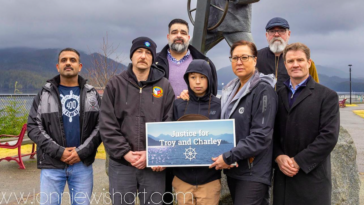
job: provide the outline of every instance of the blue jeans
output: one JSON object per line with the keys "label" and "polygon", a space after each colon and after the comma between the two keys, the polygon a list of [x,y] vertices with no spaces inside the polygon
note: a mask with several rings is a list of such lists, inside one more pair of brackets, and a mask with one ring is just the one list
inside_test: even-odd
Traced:
{"label": "blue jeans", "polygon": [[[93,184],[93,170],[92,165],[87,167],[81,162],[72,165],[68,165],[65,169],[42,169],[40,177],[40,204],[45,205],[61,205],[62,195],[65,195],[66,197],[72,205],[78,204],[89,205],[92,192]],[[69,188],[69,193],[63,193],[65,185],[67,181]]]}

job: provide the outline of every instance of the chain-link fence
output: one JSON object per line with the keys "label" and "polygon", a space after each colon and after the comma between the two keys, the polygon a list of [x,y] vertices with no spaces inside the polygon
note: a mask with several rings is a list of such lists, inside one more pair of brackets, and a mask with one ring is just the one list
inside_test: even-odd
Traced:
{"label": "chain-link fence", "polygon": [[28,117],[32,104],[35,95],[23,94],[16,94],[12,95],[0,95],[0,134],[7,134],[14,135],[19,134],[21,128],[27,121]]}
{"label": "chain-link fence", "polygon": [[4,109],[7,106],[14,104],[20,109],[24,109],[28,111],[29,112],[31,108],[33,100],[36,95],[34,94],[9,94],[11,95],[5,94],[6,95],[2,94],[4,95],[0,95],[0,110]]}

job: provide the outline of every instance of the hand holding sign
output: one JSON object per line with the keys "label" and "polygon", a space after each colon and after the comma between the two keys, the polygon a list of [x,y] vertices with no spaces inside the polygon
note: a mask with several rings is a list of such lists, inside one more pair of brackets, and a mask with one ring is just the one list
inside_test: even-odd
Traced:
{"label": "hand holding sign", "polygon": [[216,170],[226,169],[230,169],[231,166],[225,163],[225,161],[223,159],[222,155],[219,156],[215,158],[213,158],[211,159],[215,162],[208,167],[210,168],[214,168],[214,166]]}

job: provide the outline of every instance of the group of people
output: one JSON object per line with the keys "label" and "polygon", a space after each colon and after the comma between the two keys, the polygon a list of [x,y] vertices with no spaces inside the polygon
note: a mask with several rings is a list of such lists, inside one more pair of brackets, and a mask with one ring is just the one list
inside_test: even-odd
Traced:
{"label": "group of people", "polygon": [[[37,166],[41,169],[40,184],[40,204],[60,204],[64,187],[68,183],[72,204],[90,204],[93,184],[93,171],[92,167],[98,147],[102,141],[109,156],[109,192],[113,204],[134,204],[138,197],[140,204],[173,204],[174,199],[180,204],[202,204],[211,205],[219,203],[221,186],[221,169],[225,173],[234,205],[258,205],[269,204],[269,187],[273,186],[273,203],[279,205],[331,204],[331,176],[330,153],[337,143],[339,130],[339,109],[337,93],[319,84],[316,68],[310,57],[310,49],[302,43],[287,44],[291,33],[289,24],[284,18],[275,17],[266,24],[266,36],[269,46],[258,51],[254,43],[242,40],[233,43],[230,50],[230,58],[232,69],[236,77],[223,88],[221,98],[217,97],[217,73],[213,62],[188,43],[190,39],[188,23],[181,19],[173,19],[168,26],[168,44],[157,54],[155,41],[145,36],[133,39],[130,51],[131,62],[126,70],[110,79],[101,99],[95,88],[88,84],[79,74],[82,68],[80,55],[75,49],[67,48],[59,52],[57,67],[59,75],[48,81],[35,98],[28,118],[28,135],[37,145]],[[146,167],[146,122],[157,122],[202,119],[235,119],[236,148],[217,156],[212,156],[210,167],[182,167],[176,168]]]}

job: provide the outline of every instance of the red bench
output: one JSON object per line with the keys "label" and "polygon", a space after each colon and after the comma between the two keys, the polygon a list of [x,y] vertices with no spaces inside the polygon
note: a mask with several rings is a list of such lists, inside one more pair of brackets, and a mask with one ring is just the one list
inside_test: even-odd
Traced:
{"label": "red bench", "polygon": [[[18,149],[18,155],[13,157],[9,156],[4,158],[0,158],[0,162],[3,160],[9,161],[13,160],[17,162],[19,165],[19,169],[25,169],[25,167],[22,160],[22,157],[26,156],[30,156],[30,159],[34,159],[34,155],[36,154],[35,147],[35,143],[31,140],[29,138],[25,137],[26,130],[27,128],[27,124],[24,124],[20,133],[18,136],[10,135],[6,135],[4,134],[0,135],[0,139],[0,148],[13,149]],[[30,154],[21,154],[21,145],[32,144],[32,150]],[[1,138],[6,137],[8,138],[2,139]]]}
{"label": "red bench", "polygon": [[345,98],[341,101],[339,101],[339,107],[342,108],[346,107],[345,101],[346,103],[346,98]]}

